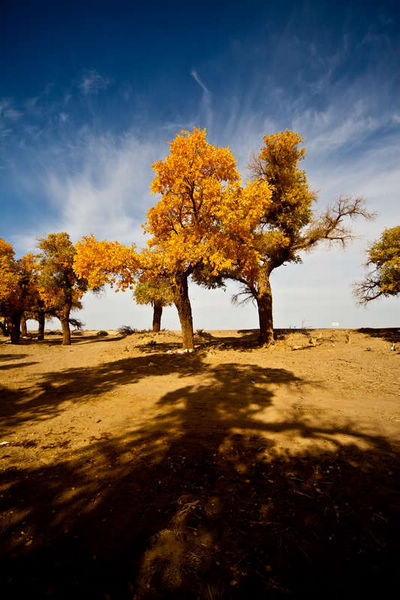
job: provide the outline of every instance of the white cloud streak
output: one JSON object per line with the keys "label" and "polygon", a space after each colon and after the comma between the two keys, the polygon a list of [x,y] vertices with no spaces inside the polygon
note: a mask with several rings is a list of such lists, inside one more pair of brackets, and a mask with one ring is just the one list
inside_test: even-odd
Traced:
{"label": "white cloud streak", "polygon": [[198,85],[199,85],[203,92],[200,110],[200,120],[204,119],[207,129],[211,129],[213,122],[213,114],[211,102],[211,93],[209,90],[200,78],[196,70],[192,68],[191,75]]}
{"label": "white cloud streak", "polygon": [[14,124],[23,116],[23,112],[17,109],[14,105],[11,100],[7,98],[2,98],[4,99],[0,99],[0,138],[6,138],[12,133]]}
{"label": "white cloud streak", "polygon": [[149,188],[152,175],[150,164],[159,157],[160,147],[152,143],[141,142],[132,134],[128,134],[120,141],[111,136],[87,136],[81,144],[73,147],[72,151],[78,154],[77,162],[81,166],[73,171],[53,164],[46,170],[42,181],[44,193],[58,212],[58,228],[68,231],[74,240],[92,231],[98,238],[117,239],[125,243],[136,242],[143,243],[140,227],[149,206],[153,201]]}
{"label": "white cloud streak", "polygon": [[101,91],[106,89],[110,84],[110,80],[107,78],[101,75],[94,69],[86,72],[83,76],[79,84],[79,87],[82,93],[86,96],[93,94],[97,94]]}

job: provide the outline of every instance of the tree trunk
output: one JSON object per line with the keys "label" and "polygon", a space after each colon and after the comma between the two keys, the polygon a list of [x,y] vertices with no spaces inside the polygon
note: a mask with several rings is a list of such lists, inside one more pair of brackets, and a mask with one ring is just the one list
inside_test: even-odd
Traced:
{"label": "tree trunk", "polygon": [[161,319],[163,308],[163,307],[162,303],[155,302],[153,306],[153,332],[159,332],[161,328]]}
{"label": "tree trunk", "polygon": [[260,334],[259,338],[262,345],[269,346],[274,342],[273,323],[272,300],[272,293],[269,279],[269,275],[265,272],[261,272],[258,284],[258,293],[256,298],[259,316]]}
{"label": "tree trunk", "polygon": [[11,343],[14,344],[18,344],[20,339],[20,329],[21,313],[17,313],[11,317],[11,328],[10,332],[11,338]]}
{"label": "tree trunk", "polygon": [[1,322],[0,320],[0,328],[5,336],[8,335],[7,320],[5,317]]}
{"label": "tree trunk", "polygon": [[71,341],[70,326],[69,321],[70,309],[65,309],[63,313],[60,318],[62,329],[63,338],[62,345],[71,345]]}
{"label": "tree trunk", "polygon": [[37,317],[38,325],[38,340],[42,340],[44,339],[45,321],[45,314],[43,313],[39,313]]}
{"label": "tree trunk", "polygon": [[25,315],[22,315],[20,321],[20,332],[22,337],[27,336],[27,327]]}
{"label": "tree trunk", "polygon": [[178,312],[182,333],[182,343],[183,349],[193,350],[194,346],[193,335],[193,326],[191,306],[188,291],[188,275],[176,275],[173,283],[174,301]]}

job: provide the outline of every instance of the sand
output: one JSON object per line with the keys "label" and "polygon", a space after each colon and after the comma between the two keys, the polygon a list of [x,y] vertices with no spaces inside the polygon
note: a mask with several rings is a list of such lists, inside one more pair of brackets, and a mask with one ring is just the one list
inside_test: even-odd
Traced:
{"label": "sand", "polygon": [[276,344],[268,349],[256,346],[254,331],[199,331],[194,354],[168,353],[180,347],[178,332],[140,332],[124,337],[113,331],[103,338],[93,331],[73,336],[72,346],[61,346],[61,336],[47,334],[43,342],[25,338],[17,347],[0,338],[0,438],[2,557],[4,569],[1,584],[7,598],[22,593],[45,598],[222,598],[355,597],[393,583],[399,559],[400,469],[400,334],[398,329],[376,330],[338,330],[278,331]]}

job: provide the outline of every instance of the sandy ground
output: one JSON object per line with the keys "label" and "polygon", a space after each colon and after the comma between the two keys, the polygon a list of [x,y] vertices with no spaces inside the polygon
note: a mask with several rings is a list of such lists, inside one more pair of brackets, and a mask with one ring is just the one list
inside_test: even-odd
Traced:
{"label": "sandy ground", "polygon": [[276,344],[268,350],[257,346],[253,332],[217,331],[197,333],[194,354],[167,353],[179,347],[179,335],[173,332],[137,333],[122,338],[116,331],[100,338],[94,331],[74,336],[72,347],[62,347],[59,335],[48,335],[42,343],[30,338],[15,347],[0,337],[0,426],[2,590],[7,598],[29,593],[32,598],[272,598],[295,597],[356,598],[394,586],[400,594],[396,576],[399,558],[400,508],[400,330],[399,329],[278,331]]}

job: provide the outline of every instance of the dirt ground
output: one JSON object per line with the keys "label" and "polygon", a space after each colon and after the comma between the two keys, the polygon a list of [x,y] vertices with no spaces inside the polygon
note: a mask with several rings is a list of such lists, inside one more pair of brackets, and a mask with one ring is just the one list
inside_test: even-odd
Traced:
{"label": "dirt ground", "polygon": [[60,335],[47,335],[42,343],[31,337],[15,347],[0,337],[0,418],[1,598],[109,599],[154,599],[323,598],[400,597],[398,572],[400,548],[400,329],[277,331],[276,345],[268,349],[257,347],[253,331],[197,332],[195,353],[183,355],[169,352],[179,347],[179,334],[173,332],[139,333],[124,337],[113,331],[102,337],[91,331],[73,336],[73,346],[62,347]]}

